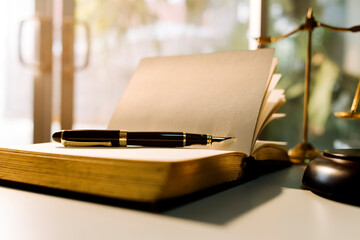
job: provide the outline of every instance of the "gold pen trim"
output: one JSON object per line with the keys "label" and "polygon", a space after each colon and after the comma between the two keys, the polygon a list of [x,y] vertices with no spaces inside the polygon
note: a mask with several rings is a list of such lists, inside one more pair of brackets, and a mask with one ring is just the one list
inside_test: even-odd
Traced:
{"label": "gold pen trim", "polygon": [[207,146],[212,145],[212,136],[211,135],[207,135]]}
{"label": "gold pen trim", "polygon": [[66,147],[83,147],[100,146],[104,146],[111,147],[112,145],[113,144],[109,141],[105,142],[86,142],[72,141],[61,139],[61,143]]}
{"label": "gold pen trim", "polygon": [[122,147],[126,147],[127,145],[127,131],[119,131],[119,146]]}
{"label": "gold pen trim", "polygon": [[63,138],[64,130],[61,130],[61,134],[60,139],[62,142]]}
{"label": "gold pen trim", "polygon": [[184,131],[183,136],[183,146],[186,146],[186,134]]}

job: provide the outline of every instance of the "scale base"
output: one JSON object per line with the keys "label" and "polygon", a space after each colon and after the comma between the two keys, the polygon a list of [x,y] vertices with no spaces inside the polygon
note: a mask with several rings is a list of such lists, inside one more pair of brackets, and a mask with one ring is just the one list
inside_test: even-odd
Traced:
{"label": "scale base", "polygon": [[288,151],[288,154],[292,163],[298,164],[302,164],[306,165],[310,163],[313,159],[321,155],[320,152],[309,143],[307,142],[303,142],[301,143],[300,143],[296,146]]}

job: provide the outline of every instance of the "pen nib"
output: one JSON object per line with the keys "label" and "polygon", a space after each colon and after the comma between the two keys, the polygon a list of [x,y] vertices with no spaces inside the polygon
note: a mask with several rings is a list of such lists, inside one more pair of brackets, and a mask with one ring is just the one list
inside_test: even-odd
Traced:
{"label": "pen nib", "polygon": [[212,142],[219,142],[230,139],[234,139],[234,137],[214,137],[213,135],[212,140]]}

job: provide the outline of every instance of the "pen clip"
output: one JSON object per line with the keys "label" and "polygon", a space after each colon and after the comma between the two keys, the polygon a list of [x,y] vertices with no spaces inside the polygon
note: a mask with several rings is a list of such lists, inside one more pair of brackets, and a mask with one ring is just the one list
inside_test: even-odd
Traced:
{"label": "pen clip", "polygon": [[61,143],[66,147],[83,147],[100,146],[104,146],[111,147],[112,145],[113,144],[109,141],[99,142],[86,142],[72,141],[61,139]]}

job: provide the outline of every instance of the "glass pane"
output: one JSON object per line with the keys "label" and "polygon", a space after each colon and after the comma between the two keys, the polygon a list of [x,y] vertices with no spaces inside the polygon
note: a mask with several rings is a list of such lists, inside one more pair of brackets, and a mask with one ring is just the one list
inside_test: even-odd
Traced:
{"label": "glass pane", "polygon": [[[360,73],[360,33],[343,33],[335,32],[321,28],[315,28],[313,32],[312,51],[313,49],[309,111],[309,142],[319,149],[346,147],[360,147],[360,121],[339,119],[334,116],[334,112],[339,112],[349,111],[358,81]],[[282,79],[279,86],[286,89],[287,104],[280,110],[288,114],[285,119],[275,121],[268,126],[265,137],[271,139],[283,140],[288,141],[291,148],[302,140],[303,93],[304,87],[304,71],[306,51],[307,33],[303,31],[269,46],[276,48],[276,54],[279,60],[278,72],[282,73]],[[269,0],[269,11],[268,34],[275,37],[289,32],[297,28],[305,19],[308,8],[312,6],[315,19],[328,25],[342,27],[349,27],[360,24],[360,16],[357,11],[360,7],[360,1],[345,1],[339,0],[323,1]]]}
{"label": "glass pane", "polygon": [[[19,62],[18,53],[18,42],[19,26],[21,19],[34,15],[34,1],[24,0],[18,0],[14,1],[0,1],[0,44],[1,48],[0,63],[0,145],[32,143],[32,131],[33,127],[32,118],[32,110],[33,70],[25,67]],[[26,41],[22,41],[21,46],[23,51],[24,61],[31,61],[34,57],[34,22],[27,22],[23,27],[22,35]]]}
{"label": "glass pane", "polygon": [[[76,18],[89,24],[91,31],[91,54],[89,67],[85,70],[76,72],[75,85],[75,127],[93,126],[106,127],[127,84],[140,59],[144,57],[188,54],[241,49],[247,49],[248,45],[247,33],[248,23],[248,0],[223,0],[215,1],[211,0],[199,1],[172,0],[120,1],[105,0],[101,1],[91,0],[76,0]],[[76,54],[74,62],[82,62],[85,54]],[[84,41],[85,35],[78,32],[76,42]],[[75,52],[82,53],[81,49],[75,49]]]}

